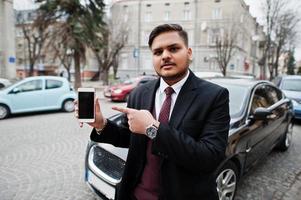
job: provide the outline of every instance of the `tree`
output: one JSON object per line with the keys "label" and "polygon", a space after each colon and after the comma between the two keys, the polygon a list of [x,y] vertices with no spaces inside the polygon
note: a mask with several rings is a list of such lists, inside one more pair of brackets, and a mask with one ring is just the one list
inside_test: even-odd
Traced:
{"label": "tree", "polygon": [[51,1],[45,0],[37,0],[41,5],[39,9],[43,14],[44,20],[50,19],[52,22],[53,33],[52,38],[56,38],[57,40],[62,41],[64,46],[69,49],[73,52],[74,65],[75,69],[75,83],[74,87],[77,88],[81,87],[81,71],[80,66],[85,60],[85,56],[86,48],[90,47],[96,43],[100,46],[103,41],[102,29],[105,24],[103,20],[104,16],[104,5],[103,0],[88,0],[84,1],[76,0],[71,1],[67,0],[55,0]]}
{"label": "tree", "polygon": [[221,71],[224,76],[226,76],[227,72],[227,67],[231,59],[234,56],[235,52],[236,47],[237,48],[236,44],[236,40],[238,33],[238,31],[235,27],[233,23],[228,29],[217,29],[220,30],[224,30],[224,32],[222,31],[216,35],[215,43],[215,47],[217,56],[216,59]]}
{"label": "tree", "polygon": [[127,40],[128,32],[124,26],[116,26],[114,27],[119,27],[119,30],[115,29],[115,34],[112,33],[113,28],[112,21],[108,26],[104,26],[103,31],[103,42],[100,44],[94,43],[94,45],[92,45],[92,49],[95,54],[97,60],[99,64],[99,71],[98,73],[99,79],[103,80],[103,84],[107,85],[108,83],[108,77],[109,69],[113,66],[115,72],[115,70],[117,71],[118,66],[117,61],[120,50],[123,48]]}
{"label": "tree", "polygon": [[286,0],[265,0],[264,5],[265,26],[266,38],[265,46],[263,54],[262,62],[264,66],[268,66],[270,76],[270,80],[272,80],[274,76],[278,76],[278,72],[279,58],[281,53],[291,49],[293,44],[296,37],[296,26],[300,20],[296,11],[290,9],[289,10],[287,6],[289,2]]}
{"label": "tree", "polygon": [[289,75],[294,75],[295,73],[294,71],[296,64],[294,56],[294,51],[290,51],[289,54],[289,56],[287,66],[287,70],[288,68],[287,73]]}
{"label": "tree", "polygon": [[49,31],[48,29],[49,25],[49,21],[47,20],[42,20],[39,14],[39,11],[34,13],[38,15],[37,16],[33,21],[30,21],[30,19],[26,20],[25,19],[21,12],[19,12],[16,19],[19,27],[21,27],[22,32],[26,42],[29,65],[29,71],[28,76],[33,76],[34,72],[34,67],[36,63],[40,58],[41,57],[41,53],[45,45],[45,42],[49,35]]}

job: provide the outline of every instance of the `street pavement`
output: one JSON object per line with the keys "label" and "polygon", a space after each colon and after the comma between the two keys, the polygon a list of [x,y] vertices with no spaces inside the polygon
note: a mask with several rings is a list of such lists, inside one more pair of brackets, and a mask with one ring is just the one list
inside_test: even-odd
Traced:
{"label": "street pavement", "polygon": [[[85,151],[91,129],[86,124],[83,128],[79,128],[77,120],[74,118],[73,113],[50,112],[19,115],[0,121],[0,200],[92,200],[96,199],[95,195],[89,189],[84,181],[84,163]],[[301,200],[301,122],[294,127],[294,142],[290,149],[286,152],[273,151],[271,154],[245,175],[239,184],[236,200]],[[112,103],[104,99],[98,91],[98,95],[101,99],[101,104],[105,116],[109,116],[115,113],[111,109]],[[118,103],[119,106],[125,106],[125,103]]]}

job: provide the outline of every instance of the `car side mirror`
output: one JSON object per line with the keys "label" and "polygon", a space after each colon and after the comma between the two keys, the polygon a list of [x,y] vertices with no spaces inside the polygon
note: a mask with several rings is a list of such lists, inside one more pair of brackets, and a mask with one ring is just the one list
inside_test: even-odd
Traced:
{"label": "car side mirror", "polygon": [[269,109],[261,107],[257,107],[259,108],[256,108],[253,115],[253,119],[258,120],[266,120],[268,116],[272,114],[272,113]]}
{"label": "car side mirror", "polygon": [[13,89],[12,92],[12,93],[16,94],[20,92],[20,89],[17,87]]}

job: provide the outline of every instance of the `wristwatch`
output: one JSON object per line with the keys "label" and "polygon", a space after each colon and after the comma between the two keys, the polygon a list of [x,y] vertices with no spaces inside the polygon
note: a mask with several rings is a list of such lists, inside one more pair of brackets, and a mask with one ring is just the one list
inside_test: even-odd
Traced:
{"label": "wristwatch", "polygon": [[149,125],[146,129],[146,134],[150,139],[154,139],[157,135],[158,127],[156,125],[153,124]]}

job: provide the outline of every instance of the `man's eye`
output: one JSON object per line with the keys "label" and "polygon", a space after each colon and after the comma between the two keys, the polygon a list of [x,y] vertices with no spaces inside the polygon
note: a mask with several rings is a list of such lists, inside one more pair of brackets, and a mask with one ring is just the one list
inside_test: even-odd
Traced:
{"label": "man's eye", "polygon": [[154,54],[152,55],[156,55],[157,56],[162,54],[162,51],[156,51],[152,53]]}
{"label": "man's eye", "polygon": [[179,48],[177,47],[172,47],[171,49],[170,47],[170,52],[177,52]]}

